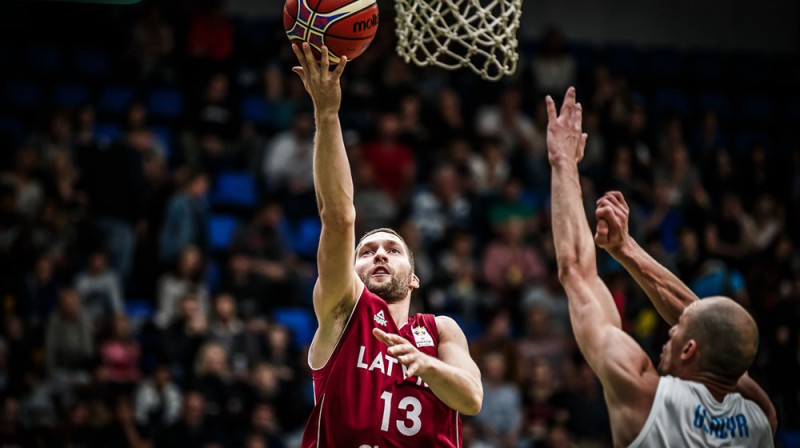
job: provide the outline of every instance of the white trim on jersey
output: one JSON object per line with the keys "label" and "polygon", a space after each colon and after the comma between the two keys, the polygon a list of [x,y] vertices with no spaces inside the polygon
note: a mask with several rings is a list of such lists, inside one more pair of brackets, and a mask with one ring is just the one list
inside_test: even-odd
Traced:
{"label": "white trim on jersey", "polygon": [[456,448],[460,448],[459,427],[460,413],[456,411],[455,414],[455,430],[456,428],[455,436]]}
{"label": "white trim on jersey", "polygon": [[324,404],[325,394],[322,395],[321,401],[319,410],[318,427],[316,443],[316,448],[320,448],[321,423],[322,415],[322,411],[324,407]]}
{"label": "white trim on jersey", "polygon": [[310,349],[307,358],[307,363],[309,367],[312,371],[318,371],[324,369],[337,349],[340,343],[343,336],[347,329],[366,287],[367,286],[363,285],[361,290],[345,325],[341,333],[328,358],[319,368],[313,368],[311,361],[311,351]]}

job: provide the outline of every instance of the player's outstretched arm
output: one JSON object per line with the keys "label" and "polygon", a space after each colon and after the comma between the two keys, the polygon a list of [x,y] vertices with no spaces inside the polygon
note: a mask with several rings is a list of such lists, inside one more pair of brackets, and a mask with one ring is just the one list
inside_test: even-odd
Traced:
{"label": "player's outstretched arm", "polygon": [[480,371],[470,355],[466,338],[462,330],[454,320],[445,316],[437,316],[436,320],[439,334],[438,359],[422,353],[407,340],[399,335],[384,332],[379,329],[373,329],[373,335],[388,346],[387,353],[397,359],[405,368],[407,376],[417,376],[425,382],[439,399],[451,408],[465,415],[475,415],[481,410],[483,395]]}
{"label": "player's outstretched arm", "polygon": [[314,291],[313,303],[319,324],[319,329],[312,346],[312,365],[315,359],[324,362],[332,350],[342,330],[342,323],[350,313],[355,302],[361,283],[354,271],[355,219],[355,209],[353,203],[353,184],[338,115],[341,101],[340,79],[347,61],[345,56],[334,70],[330,70],[328,48],[323,47],[320,62],[315,57],[308,43],[291,45],[301,65],[292,69],[301,78],[314,103],[316,130],[314,146],[313,172],[317,201],[322,224],[322,229],[317,257],[319,275]]}
{"label": "player's outstretched arm", "polygon": [[[653,258],[630,236],[628,231],[629,215],[629,208],[622,193],[615,191],[607,193],[597,201],[596,217],[598,221],[594,242],[610,254],[631,274],[639,286],[644,290],[659,313],[670,325],[675,325],[685,308],[699,299],[685,283]],[[736,385],[737,392],[759,405],[770,420],[774,433],[777,427],[777,416],[775,408],[765,391],[751,378],[745,373]]]}
{"label": "player's outstretched arm", "polygon": [[615,191],[607,193],[597,201],[596,215],[597,223],[595,238],[597,245],[605,250],[622,265],[649,297],[654,306],[669,325],[675,325],[684,309],[698,299],[691,289],[666,268],[650,256],[628,233],[629,208],[622,193]]}
{"label": "player's outstretched arm", "polygon": [[597,274],[595,246],[582,201],[577,164],[582,159],[587,136],[581,132],[582,108],[576,101],[575,89],[569,88],[559,115],[551,97],[546,98],[548,117],[547,146],[552,173],[552,226],[560,280],[567,294],[570,318],[577,343],[583,355],[604,386],[613,434],[618,444],[632,441],[640,430],[654,398],[659,377],[648,357],[633,339],[622,330],[620,317],[609,291]]}

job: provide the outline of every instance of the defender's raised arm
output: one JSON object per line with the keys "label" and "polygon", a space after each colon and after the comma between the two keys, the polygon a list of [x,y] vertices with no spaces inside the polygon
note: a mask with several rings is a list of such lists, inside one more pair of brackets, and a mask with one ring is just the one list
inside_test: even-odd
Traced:
{"label": "defender's raised arm", "polygon": [[595,246],[583,205],[577,164],[582,159],[587,137],[581,130],[582,108],[576,101],[575,89],[570,88],[565,97],[561,112],[557,114],[553,99],[547,96],[548,122],[547,144],[549,160],[552,167],[552,226],[560,280],[567,294],[570,318],[577,343],[588,363],[603,384],[615,446],[627,446],[641,431],[654,398],[659,379],[657,372],[645,353],[632,338],[621,329],[620,316],[609,291],[597,274]]}

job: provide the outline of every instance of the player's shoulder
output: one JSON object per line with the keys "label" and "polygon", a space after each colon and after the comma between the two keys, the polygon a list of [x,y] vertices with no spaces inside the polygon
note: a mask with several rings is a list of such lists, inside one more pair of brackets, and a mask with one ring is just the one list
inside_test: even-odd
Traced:
{"label": "player's shoulder", "polygon": [[443,315],[436,315],[434,318],[440,340],[467,339],[460,325],[451,317]]}

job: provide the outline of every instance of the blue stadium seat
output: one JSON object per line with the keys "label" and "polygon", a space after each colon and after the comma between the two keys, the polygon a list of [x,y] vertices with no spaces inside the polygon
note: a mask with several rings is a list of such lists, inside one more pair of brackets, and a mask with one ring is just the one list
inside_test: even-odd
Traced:
{"label": "blue stadium seat", "polygon": [[74,50],[71,69],[76,73],[80,75],[96,78],[100,78],[107,77],[110,72],[110,67],[108,55],[104,51],[97,49],[88,49],[87,48]]}
{"label": "blue stadium seat", "polygon": [[126,108],[136,97],[136,93],[135,88],[123,86],[106,86],[101,89],[97,107],[98,112],[106,114],[118,115],[122,115]]}
{"label": "blue stadium seat", "polygon": [[263,95],[248,95],[241,100],[240,113],[243,119],[247,121],[250,121],[258,125],[263,125],[270,124],[273,120],[273,114],[269,105]]}
{"label": "blue stadium seat", "polygon": [[122,128],[118,125],[111,123],[97,123],[94,127],[94,134],[100,144],[106,146],[116,142],[122,137]]}
{"label": "blue stadium seat", "polygon": [[137,327],[143,323],[149,321],[152,317],[154,313],[153,305],[148,300],[129,300],[131,299],[125,301],[125,313],[133,325]]}
{"label": "blue stadium seat", "polygon": [[293,233],[293,237],[290,242],[290,246],[293,251],[298,254],[307,257],[313,257],[316,253],[318,247],[321,230],[321,223],[319,218],[305,218],[298,223]]}
{"label": "blue stadium seat", "polygon": [[75,83],[58,83],[53,88],[53,104],[56,106],[68,108],[75,108],[79,106],[90,102],[90,97],[89,90],[86,85]]}
{"label": "blue stadium seat", "polygon": [[60,72],[63,67],[62,57],[58,48],[51,46],[32,46],[27,49],[26,59],[29,66],[33,69],[40,72],[55,73]]}
{"label": "blue stadium seat", "polygon": [[731,114],[731,107],[730,102],[727,96],[721,93],[713,92],[706,92],[698,94],[697,105],[701,111],[705,111],[710,110],[715,112],[719,118],[724,119],[730,118]]}
{"label": "blue stadium seat", "polygon": [[766,97],[759,95],[747,95],[742,98],[740,106],[739,115],[741,119],[763,123],[771,120],[773,116],[773,109],[772,102]]}
{"label": "blue stadium seat", "polygon": [[174,88],[158,88],[150,91],[147,95],[146,106],[149,112],[153,117],[165,119],[175,119],[179,117],[183,111],[183,99],[179,90]]}
{"label": "blue stadium seat", "polygon": [[9,81],[4,84],[3,92],[3,96],[7,104],[27,109],[40,109],[43,105],[43,97],[39,86],[36,82],[19,80],[17,81]]}
{"label": "blue stadium seat", "polygon": [[304,347],[310,344],[317,326],[315,317],[312,311],[302,308],[294,308],[285,307],[275,309],[273,313],[273,318],[275,323],[285,326],[290,329],[293,335],[294,341],[298,348]]}
{"label": "blue stadium seat", "polygon": [[247,172],[222,172],[217,177],[210,195],[210,199],[213,205],[228,205],[246,208],[253,208],[257,206],[258,202],[258,194],[256,180],[254,176]]}
{"label": "blue stadium seat", "polygon": [[676,89],[666,89],[655,92],[654,105],[656,113],[660,115],[671,113],[683,117],[687,116],[690,112],[689,102],[685,93]]}
{"label": "blue stadium seat", "polygon": [[239,227],[240,223],[238,219],[232,216],[226,215],[211,215],[208,220],[209,241],[211,249],[215,251],[223,251],[229,249],[236,232]]}

